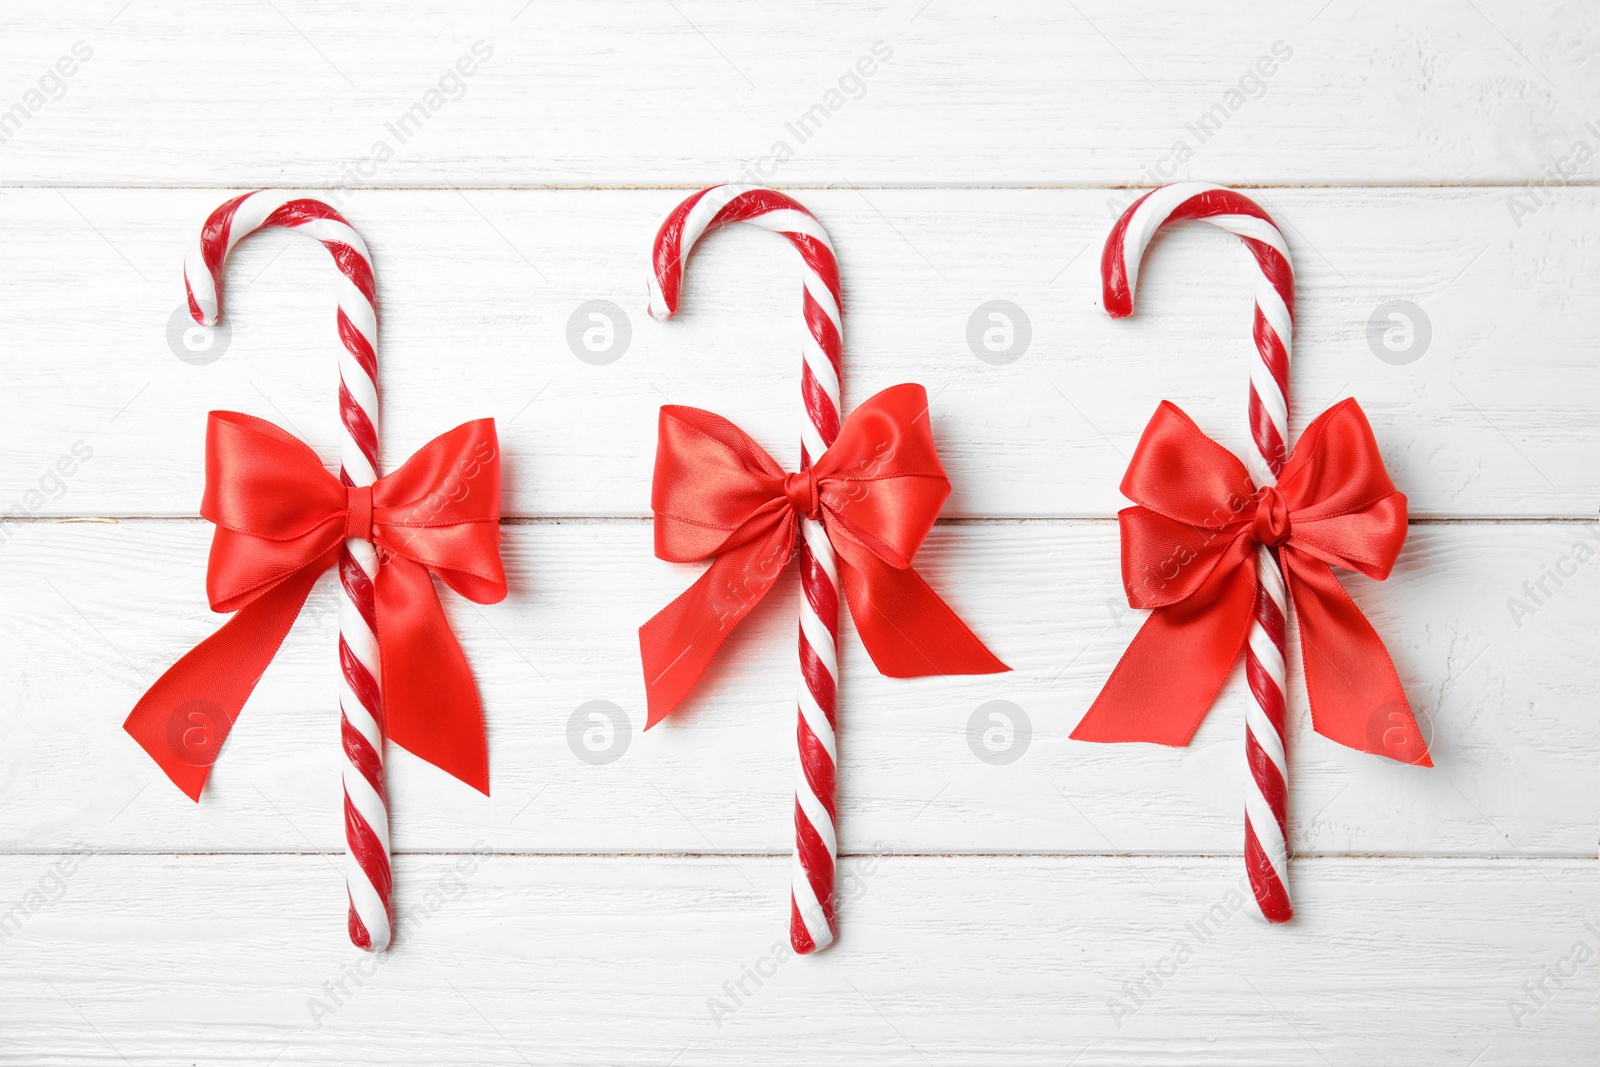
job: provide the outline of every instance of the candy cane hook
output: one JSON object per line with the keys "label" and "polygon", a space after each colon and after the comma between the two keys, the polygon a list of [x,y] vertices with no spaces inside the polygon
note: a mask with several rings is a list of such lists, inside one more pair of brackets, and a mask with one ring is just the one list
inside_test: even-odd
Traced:
{"label": "candy cane hook", "polygon": [[[1131,315],[1141,256],[1155,233],[1170,222],[1200,220],[1242,237],[1262,275],[1256,288],[1253,333],[1257,356],[1250,364],[1249,415],[1252,446],[1245,460],[1257,487],[1274,486],[1288,454],[1288,377],[1293,315],[1293,274],[1286,242],[1270,216],[1252,200],[1230,189],[1193,181],[1162,187],[1140,198],[1116,222],[1104,248],[1101,264],[1105,310],[1115,319]],[[1259,587],[1246,649],[1246,672],[1255,703],[1246,718],[1246,754],[1251,776],[1245,802],[1245,860],[1260,913],[1268,922],[1281,923],[1293,917],[1287,884],[1287,831],[1286,808],[1288,773],[1284,728],[1286,679],[1285,636],[1289,602],[1276,550],[1257,545]]]}
{"label": "candy cane hook", "polygon": [[[234,198],[212,213],[186,258],[184,272],[191,316],[202,325],[216,325],[220,318],[220,297],[225,258],[242,238],[268,226],[294,229],[319,241],[332,255],[339,272],[337,323],[340,344],[341,481],[355,487],[376,482],[379,416],[376,357],[377,327],[374,277],[369,253],[361,237],[331,206],[319,200],[284,192],[258,191]],[[390,945],[392,926],[388,819],[383,779],[384,732],[379,680],[381,676],[375,623],[374,584],[378,569],[376,550],[367,540],[347,538],[340,555],[340,642],[344,815],[347,850],[348,927],[352,942],[363,949],[382,951]]]}
{"label": "candy cane hook", "polygon": [[[799,687],[797,735],[799,760],[794,813],[796,832],[791,900],[791,944],[797,953],[806,954],[828,946],[835,938],[836,802],[839,579],[834,550],[820,521],[802,518],[799,554],[803,595],[800,612],[799,649],[802,683]],[[664,221],[653,244],[649,312],[662,321],[677,312],[686,258],[697,241],[713,229],[734,222],[746,222],[782,235],[797,249],[804,264],[802,398],[801,469],[808,468],[837,437],[841,420],[840,381],[842,321],[838,267],[829,238],[818,220],[796,200],[768,188],[726,184],[705,190],[682,202]]]}

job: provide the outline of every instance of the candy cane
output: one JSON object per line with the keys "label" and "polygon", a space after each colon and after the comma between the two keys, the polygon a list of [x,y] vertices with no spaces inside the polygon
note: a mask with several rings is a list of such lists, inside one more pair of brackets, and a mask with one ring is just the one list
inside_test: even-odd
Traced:
{"label": "candy cane", "polygon": [[[320,241],[332,255],[339,272],[337,322],[340,343],[341,480],[348,486],[366,486],[376,481],[378,433],[375,284],[369,253],[361,237],[331,206],[319,200],[282,192],[256,191],[226,202],[207,219],[197,244],[187,254],[184,272],[191,317],[205,326],[219,322],[222,274],[227,254],[246,235],[266,227],[289,227]],[[381,952],[391,943],[391,876],[386,799],[383,782],[383,728],[379,680],[381,676],[375,629],[374,581],[379,566],[375,549],[367,540],[346,538],[340,557],[340,643],[344,813],[347,853],[348,928],[352,942],[362,948]]]}
{"label": "candy cane", "polygon": [[[1258,264],[1262,281],[1256,288],[1253,335],[1259,359],[1251,361],[1248,411],[1253,450],[1246,455],[1247,466],[1257,487],[1274,485],[1288,454],[1288,375],[1293,312],[1293,276],[1286,241],[1268,214],[1253,201],[1230,189],[1191,181],[1162,187],[1140,198],[1120,217],[1107,240],[1101,263],[1105,309],[1114,319],[1131,315],[1141,256],[1155,232],[1170,222],[1202,220],[1241,237]],[[1286,679],[1285,638],[1288,603],[1281,567],[1274,549],[1258,545],[1259,588],[1246,650],[1246,673],[1255,702],[1246,719],[1246,753],[1251,777],[1245,804],[1245,860],[1260,913],[1269,923],[1287,922],[1293,915],[1287,888],[1287,832],[1286,809],[1288,770],[1284,732]]]}
{"label": "candy cane", "polygon": [[[803,592],[799,630],[799,652],[802,680],[797,696],[799,765],[794,810],[796,833],[791,900],[791,945],[801,955],[827,947],[835,938],[836,780],[836,702],[838,683],[839,580],[834,552],[821,522],[802,517],[799,554]],[[840,424],[840,377],[842,322],[838,268],[830,241],[818,220],[796,200],[767,188],[726,184],[705,190],[683,201],[664,221],[653,244],[649,312],[657,320],[669,319],[678,309],[685,261],[696,242],[709,231],[732,222],[746,222],[782,235],[796,248],[804,262],[802,399],[801,468],[809,467],[836,438]]]}

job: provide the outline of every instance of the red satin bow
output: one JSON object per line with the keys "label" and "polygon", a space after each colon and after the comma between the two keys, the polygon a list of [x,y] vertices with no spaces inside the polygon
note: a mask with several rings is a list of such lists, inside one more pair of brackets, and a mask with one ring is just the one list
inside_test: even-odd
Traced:
{"label": "red satin bow", "polygon": [[861,640],[879,671],[893,678],[1008,671],[912,568],[912,561],[951,489],[933,443],[925,391],[920,385],[903,384],[876,394],[845,419],[837,439],[808,470],[787,475],[757,443],[728,421],[702,409],[662,406],[652,500],[657,557],[674,563],[714,559],[698,581],[640,628],[640,644],[647,686],[649,727],[666,717],[689,693],[730,633],[768,592],[795,549],[799,516],[820,520],[837,554],[840,582]]}
{"label": "red satin bow", "polygon": [[[480,705],[471,671],[446,619],[429,571],[475,603],[496,603],[508,592],[499,554],[500,475],[496,433],[491,418],[466,423],[434,439],[397,470],[365,488],[347,487],[327,471],[311,448],[277,426],[242,413],[213,411],[208,419],[205,493],[200,514],[216,524],[206,587],[212,610],[236,614],[170,668],[140,699],[124,727],[188,796],[197,801],[215,757],[240,710],[287,634],[318,577],[335,563],[346,536],[373,541],[381,561],[374,587],[384,725],[391,740],[487,795],[487,749]],[[201,751],[184,736],[197,728],[206,734]]]}
{"label": "red satin bow", "polygon": [[1387,577],[1407,534],[1406,501],[1389,480],[1369,424],[1358,404],[1350,398],[1325,411],[1303,433],[1274,487],[1255,490],[1243,465],[1169,402],[1162,402],[1141,440],[1120,489],[1139,505],[1120,511],[1123,580],[1131,606],[1154,609],[1072,736],[1085,741],[1145,741],[1187,745],[1243,648],[1257,592],[1257,543],[1277,549],[1299,621],[1305,680],[1316,732],[1351,748],[1426,767],[1432,764],[1393,665],[1379,637],[1331,572],[1330,563],[1382,580]]}

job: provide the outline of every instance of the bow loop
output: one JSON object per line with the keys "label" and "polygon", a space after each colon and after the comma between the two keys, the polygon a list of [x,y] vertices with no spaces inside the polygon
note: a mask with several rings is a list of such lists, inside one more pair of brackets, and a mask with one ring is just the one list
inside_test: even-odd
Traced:
{"label": "bow loop", "polygon": [[478,603],[497,603],[507,595],[507,584],[499,552],[501,485],[498,442],[492,418],[467,422],[430,441],[399,468],[373,485],[375,543],[379,548],[419,564],[438,575],[452,590]]}
{"label": "bow loop", "polygon": [[[1353,399],[1333,406],[1306,429],[1275,485],[1255,490],[1240,462],[1207,437],[1174,405],[1163,401],[1146,430],[1123,481],[1123,491],[1139,505],[1120,512],[1123,581],[1131,605],[1154,609],[1072,737],[1092,741],[1140,740],[1187,745],[1238,657],[1250,624],[1258,589],[1258,544],[1277,552],[1300,622],[1305,678],[1316,731],[1344,745],[1411,763],[1429,764],[1397,674],[1379,637],[1328,568],[1331,563],[1377,578],[1387,577],[1406,535],[1405,499],[1390,482],[1366,417]],[[1399,715],[1412,730],[1373,730],[1376,715],[1389,728]],[[1403,750],[1373,739],[1392,735],[1410,738]]]}
{"label": "bow loop", "polygon": [[657,557],[676,563],[713,557],[712,565],[692,586],[639,629],[649,702],[648,725],[654,725],[685,699],[731,631],[770,590],[794,549],[800,517],[820,521],[839,558],[839,580],[861,639],[882,673],[898,677],[1007,670],[910,567],[950,490],[928,427],[926,394],[919,385],[901,385],[874,396],[846,418],[837,440],[807,470],[787,475],[760,446],[726,419],[695,408],[662,407],[652,500]]}
{"label": "bow loop", "polygon": [[1162,608],[1184,601],[1198,606],[1214,600],[1224,578],[1245,563],[1252,553],[1251,527],[1240,520],[1214,526],[1192,526],[1143,507],[1131,507],[1118,512],[1123,585],[1131,608]]}
{"label": "bow loop", "polygon": [[256,417],[232,411],[212,411],[208,417],[206,437],[206,479],[200,514],[218,527],[260,539],[287,542],[320,535],[323,527],[337,518],[341,535],[347,500],[344,486],[327,470],[311,448],[276,425]]}
{"label": "bow loop", "polygon": [[691,562],[711,557],[758,537],[781,518],[782,502],[786,501],[784,472],[761,446],[730,421],[705,410],[670,404],[659,409],[658,442],[652,493],[656,556],[670,562]]}
{"label": "bow loop", "polygon": [[[385,730],[396,743],[487,794],[486,744],[477,689],[428,572],[476,602],[503,599],[507,589],[499,551],[499,458],[492,419],[465,424],[432,441],[397,471],[368,487],[345,486],[324,468],[309,447],[270,422],[233,412],[213,412],[208,420],[206,486],[201,514],[215,523],[206,587],[214,610],[235,613],[222,627],[177,662],[143,695],[124,726],[187,795],[197,800],[227,732],[283,641],[318,577],[335,563],[346,537],[373,541],[380,561],[373,587]],[[182,740],[197,731],[182,728],[198,715],[205,721],[205,745],[200,751]],[[369,580],[359,565],[348,563],[346,579],[361,585]]]}
{"label": "bow loop", "polygon": [[[934,443],[926,393],[920,384],[903,384],[886,389],[857,408],[841,428],[838,440],[818,461],[816,470],[831,536],[838,533],[896,570],[908,570],[951,490]],[[846,551],[835,536],[835,546]]]}
{"label": "bow loop", "polygon": [[1296,531],[1292,547],[1332,565],[1346,567],[1378,580],[1387,578],[1403,544],[1407,528],[1407,501],[1390,480],[1368,420],[1354,399],[1346,399],[1322,414],[1305,430],[1280,477],[1278,487],[1288,501]]}
{"label": "bow loop", "polygon": [[397,469],[376,481],[372,487],[376,521],[385,526],[418,528],[478,522],[495,522],[500,518],[501,494],[498,441],[493,418],[466,422],[440,435],[421,447]]}
{"label": "bow loop", "polygon": [[1243,464],[1231,453],[1201,431],[1185,412],[1169,401],[1162,400],[1143,433],[1120,486],[1123,495],[1144,508],[1185,525],[1215,530],[1244,521],[1256,491]]}
{"label": "bow loop", "polygon": [[215,524],[207,576],[207,598],[214,612],[235,612],[309,567],[319,572],[331,564],[346,527],[346,490],[308,446],[272,423],[239,412],[213,411],[208,418],[206,441],[206,481],[200,514]]}

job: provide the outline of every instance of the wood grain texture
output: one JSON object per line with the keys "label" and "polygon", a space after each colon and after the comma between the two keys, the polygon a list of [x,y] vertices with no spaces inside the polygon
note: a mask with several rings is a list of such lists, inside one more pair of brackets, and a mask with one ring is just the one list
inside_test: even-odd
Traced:
{"label": "wood grain texture", "polygon": [[[1588,59],[1600,34],[1600,14],[1584,3],[1457,2],[1292,4],[1245,0],[1217,9],[1167,0],[1131,8],[1108,1],[1007,0],[986,4],[828,0],[779,5],[621,0],[575,5],[484,1],[408,5],[406,18],[375,18],[364,6],[300,0],[264,5],[168,5],[97,0],[65,13],[50,3],[6,4],[6,98],[17,99],[79,39],[94,55],[6,142],[0,172],[7,184],[407,185],[710,184],[750,172],[777,184],[1152,184],[1192,176],[1245,184],[1531,182],[1591,133],[1600,76]],[[1594,163],[1569,164],[1572,178],[1595,181]],[[455,75],[462,56],[476,73]],[[857,77],[863,58],[877,70]]]}
{"label": "wood grain texture", "polygon": [[[458,421],[494,415],[508,456],[506,510],[511,515],[647,515],[657,408],[665,401],[705,407],[733,419],[788,464],[796,461],[799,268],[785,242],[740,227],[707,242],[691,264],[681,316],[663,325],[642,312],[649,237],[680,194],[673,191],[444,191],[360,193],[344,206],[375,252],[380,295],[385,470]],[[1117,484],[1157,400],[1169,397],[1236,452],[1244,447],[1252,267],[1236,238],[1196,226],[1162,236],[1148,253],[1135,317],[1112,322],[1099,307],[1098,256],[1109,223],[1104,190],[833,190],[805,194],[839,246],[847,300],[845,406],[901,381],[925,382],[954,491],[946,516],[1111,516],[1125,504]],[[1355,394],[1367,409],[1393,475],[1419,516],[1593,517],[1600,492],[1600,365],[1593,356],[1595,234],[1600,232],[1600,189],[1554,192],[1554,203],[1518,229],[1506,218],[1503,190],[1278,190],[1263,195],[1294,244],[1300,289],[1291,408],[1296,432],[1336,399]],[[0,396],[0,502],[41,515],[195,514],[200,493],[204,412],[239,408],[286,425],[331,459],[337,447],[332,268],[315,243],[281,232],[247,240],[230,261],[224,313],[231,332],[221,357],[203,366],[181,360],[168,345],[173,314],[182,333],[181,255],[219,191],[8,190],[4,195],[9,240],[0,252],[0,314],[12,339],[2,351],[12,386]],[[993,298],[1014,302],[1032,323],[1030,347],[1008,366],[977,359],[967,337],[975,310]],[[569,319],[589,300],[610,300],[629,319],[629,349],[606,366],[582,362],[568,346]],[[1368,320],[1395,298],[1421,309],[1415,361],[1400,366],[1378,359],[1368,341]],[[78,442],[95,454],[68,480],[50,471]]]}
{"label": "wood grain texture", "polygon": [[[730,641],[695,697],[677,716],[646,734],[635,628],[681,590],[698,571],[653,559],[647,523],[551,523],[507,527],[504,548],[513,595],[501,605],[481,608],[444,596],[482,687],[490,727],[492,799],[486,799],[390,745],[394,849],[448,851],[481,836],[494,850],[586,852],[785,852],[789,840],[795,586],[792,571]],[[1011,666],[1011,675],[902,681],[880,678],[850,632],[845,634],[841,722],[841,838],[848,852],[878,842],[895,852],[1238,852],[1245,682],[1237,672],[1189,749],[1078,743],[1066,739],[1141,620],[1120,598],[1114,523],[1028,523],[940,526],[919,558],[919,568]],[[0,661],[12,664],[20,699],[0,706],[6,737],[3,847],[26,850],[60,849],[75,839],[122,850],[276,851],[339,845],[333,591],[326,578],[238,723],[200,806],[185,799],[117,726],[142,691],[171,661],[218,625],[202,599],[207,523],[137,521],[29,525],[6,546],[0,591],[27,614],[0,618]],[[1302,853],[1585,856],[1594,852],[1597,669],[1592,639],[1600,623],[1600,562],[1590,559],[1532,615],[1514,619],[1506,601],[1600,532],[1593,523],[1416,525],[1396,571],[1384,584],[1347,574],[1344,580],[1386,641],[1432,741],[1437,769],[1411,768],[1341,748],[1312,733],[1297,668],[1291,697],[1292,841]],[[998,726],[979,706],[1008,700],[1030,733],[1014,763],[981,761],[971,735]],[[596,765],[579,759],[587,700],[613,701],[632,724],[602,747],[615,761]],[[96,786],[85,790],[77,768],[96,768]]]}
{"label": "wood grain texture", "polygon": [[[339,874],[329,855],[143,857],[87,854],[51,877],[56,858],[19,856],[0,871],[0,903],[39,897],[4,945],[0,1062],[34,1067],[78,1063],[347,1064],[745,1064],[756,1062],[927,1064],[1231,1065],[1570,1064],[1593,1062],[1596,864],[1541,860],[1300,860],[1292,865],[1300,914],[1289,927],[1269,928],[1240,913],[1238,862],[1227,859],[860,857],[845,861],[840,943],[815,959],[793,959],[780,940],[788,858],[396,857],[397,897],[409,918],[391,955],[373,960],[342,943]],[[1523,985],[1542,978],[1546,995],[1535,1005]]]}

